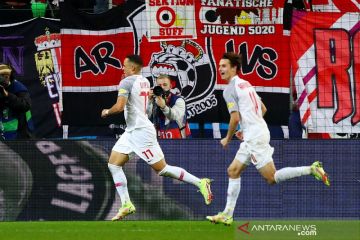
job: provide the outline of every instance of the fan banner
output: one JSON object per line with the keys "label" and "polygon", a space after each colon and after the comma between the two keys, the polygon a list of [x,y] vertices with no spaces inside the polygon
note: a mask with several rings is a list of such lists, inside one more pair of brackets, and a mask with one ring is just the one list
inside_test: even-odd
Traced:
{"label": "fan banner", "polygon": [[[228,122],[229,116],[222,94],[225,84],[217,73],[217,65],[225,51],[235,51],[243,55],[243,67],[240,75],[255,86],[268,109],[265,120],[270,124],[286,126],[289,114],[289,88],[290,66],[288,59],[289,37],[282,34],[282,9],[272,7],[272,1],[267,1],[267,5],[246,5],[242,11],[229,14],[230,8],[226,6],[214,6],[213,1],[200,1],[190,8],[191,15],[195,11],[196,27],[189,23],[191,19],[182,21],[182,17],[177,12],[175,24],[189,24],[186,28],[196,29],[197,38],[174,40],[170,38],[154,42],[149,35],[148,22],[148,10],[146,4],[130,2],[102,14],[97,15],[80,12],[65,5],[61,5],[63,63],[62,67],[63,77],[63,103],[64,107],[63,122],[72,125],[102,125],[114,123],[114,119],[100,119],[101,108],[109,108],[116,100],[116,89],[123,76],[122,60],[129,54],[139,54],[143,59],[144,64],[142,73],[150,82],[153,87],[159,74],[168,74],[173,81],[173,91],[183,96],[186,102],[188,120],[192,122]],[[158,6],[159,4],[184,3],[189,10],[192,1],[147,1],[148,5]],[[218,32],[220,22],[224,21],[222,32]],[[124,120],[119,118],[115,124],[122,124]],[[166,18],[171,16],[167,12],[161,15]],[[184,7],[182,4],[173,7]]]}
{"label": "fan banner", "polygon": [[173,40],[196,39],[195,11],[195,0],[169,1],[146,0],[146,12],[148,33],[149,41],[168,41]]}
{"label": "fan banner", "polygon": [[90,125],[98,125],[113,122],[123,122],[123,119],[119,116],[105,120],[101,119],[100,113],[102,108],[109,108],[116,101],[118,84],[123,77],[123,59],[130,54],[134,54],[135,49],[133,32],[127,20],[123,17],[118,16],[125,16],[124,8],[115,8],[103,14],[88,14],[77,10],[67,4],[63,3],[61,7],[62,39],[62,57],[64,64],[62,65],[63,77],[62,87],[64,112],[63,117],[64,124],[75,126]]}
{"label": "fan banner", "polygon": [[320,133],[360,133],[360,53],[360,37],[359,30],[360,28],[359,13],[327,13],[295,12],[291,37],[291,60],[293,68],[293,77],[298,96],[298,104],[300,108],[302,122],[309,130],[309,132]]}
{"label": "fan banner", "polygon": [[[198,39],[204,38],[211,42],[208,47],[215,65],[219,62],[224,52],[236,52],[242,55],[242,66],[239,76],[248,81],[255,87],[269,111],[265,114],[266,121],[270,124],[287,125],[289,113],[289,81],[290,75],[289,50],[289,36],[283,32],[283,8],[278,7],[279,1],[205,1],[197,2],[197,12]],[[215,89],[219,90],[224,89],[226,82],[221,79],[217,72]]]}
{"label": "fan banner", "polygon": [[[267,123],[277,125],[287,125],[289,113],[289,80],[290,76],[289,49],[289,36],[283,35],[282,20],[283,9],[278,7],[274,8],[272,0],[265,4],[253,4],[228,1],[227,4],[214,1],[198,1],[195,6],[197,33],[197,38],[178,41],[165,41],[154,43],[146,37],[146,31],[141,31],[141,25],[134,24],[136,36],[142,36],[138,41],[141,54],[147,64],[143,70],[143,74],[153,83],[159,74],[166,74],[171,76],[175,83],[174,91],[180,94],[185,98],[187,105],[187,114],[190,121],[199,122],[228,122],[228,113],[222,95],[222,90],[226,87],[226,82],[222,80],[217,72],[217,66],[224,52],[233,51],[243,55],[243,65],[240,76],[253,84],[269,110],[265,116]],[[136,19],[145,19],[140,11]],[[234,12],[233,7],[240,7]]]}

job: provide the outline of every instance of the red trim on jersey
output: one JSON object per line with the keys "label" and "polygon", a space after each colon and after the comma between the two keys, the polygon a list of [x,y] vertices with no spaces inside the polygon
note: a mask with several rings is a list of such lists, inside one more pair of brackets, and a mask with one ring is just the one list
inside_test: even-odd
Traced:
{"label": "red trim on jersey", "polygon": [[182,170],[180,174],[179,180],[182,181],[183,181],[183,178],[185,174],[183,170]]}
{"label": "red trim on jersey", "polygon": [[253,161],[253,163],[257,163],[257,161],[254,155],[252,154],[251,153],[251,158]]}

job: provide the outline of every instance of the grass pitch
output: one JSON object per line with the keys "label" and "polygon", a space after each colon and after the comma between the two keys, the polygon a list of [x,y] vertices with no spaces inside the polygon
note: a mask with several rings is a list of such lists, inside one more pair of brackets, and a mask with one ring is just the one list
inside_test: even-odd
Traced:
{"label": "grass pitch", "polygon": [[[205,240],[242,239],[260,240],[264,239],[269,240],[293,240],[291,239],[299,240],[304,239],[323,240],[360,240],[360,221],[356,220],[352,221],[300,220],[262,221],[244,221],[234,222],[230,228],[220,224],[214,225],[204,221],[126,221],[120,222],[98,221],[90,221],[86,222],[82,221],[26,222],[0,222],[0,240],[15,240],[98,240],[107,239],[111,240],[115,239],[134,240]],[[293,231],[294,227],[301,230],[311,225],[313,230],[315,225],[316,231],[305,231],[299,234],[299,231]],[[249,233],[246,233],[238,228],[246,223],[250,223],[245,227],[240,227]]]}

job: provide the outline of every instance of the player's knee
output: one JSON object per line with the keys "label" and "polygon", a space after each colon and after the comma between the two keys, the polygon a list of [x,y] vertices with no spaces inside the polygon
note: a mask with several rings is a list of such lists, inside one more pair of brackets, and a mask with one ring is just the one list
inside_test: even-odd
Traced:
{"label": "player's knee", "polygon": [[166,176],[167,172],[168,172],[168,168],[169,168],[167,164],[162,170],[158,171],[158,175],[161,176]]}
{"label": "player's knee", "polygon": [[272,176],[267,178],[266,179],[267,183],[270,185],[275,185],[276,183],[274,176]]}
{"label": "player's knee", "polygon": [[232,167],[228,167],[227,172],[229,177],[232,178],[239,178],[240,176],[240,171],[236,168]]}

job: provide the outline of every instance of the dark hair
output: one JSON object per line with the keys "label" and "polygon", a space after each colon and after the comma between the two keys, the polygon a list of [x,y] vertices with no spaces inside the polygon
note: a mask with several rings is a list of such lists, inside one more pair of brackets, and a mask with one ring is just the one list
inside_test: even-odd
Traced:
{"label": "dark hair", "polygon": [[141,67],[143,66],[143,62],[140,56],[138,55],[127,55],[126,57],[130,62],[134,63],[139,66]]}
{"label": "dark hair", "polygon": [[224,52],[222,59],[226,59],[230,61],[230,63],[231,67],[237,66],[235,67],[237,67],[237,71],[240,71],[242,63],[242,58],[241,54],[239,54],[232,52],[226,52],[225,54]]}

